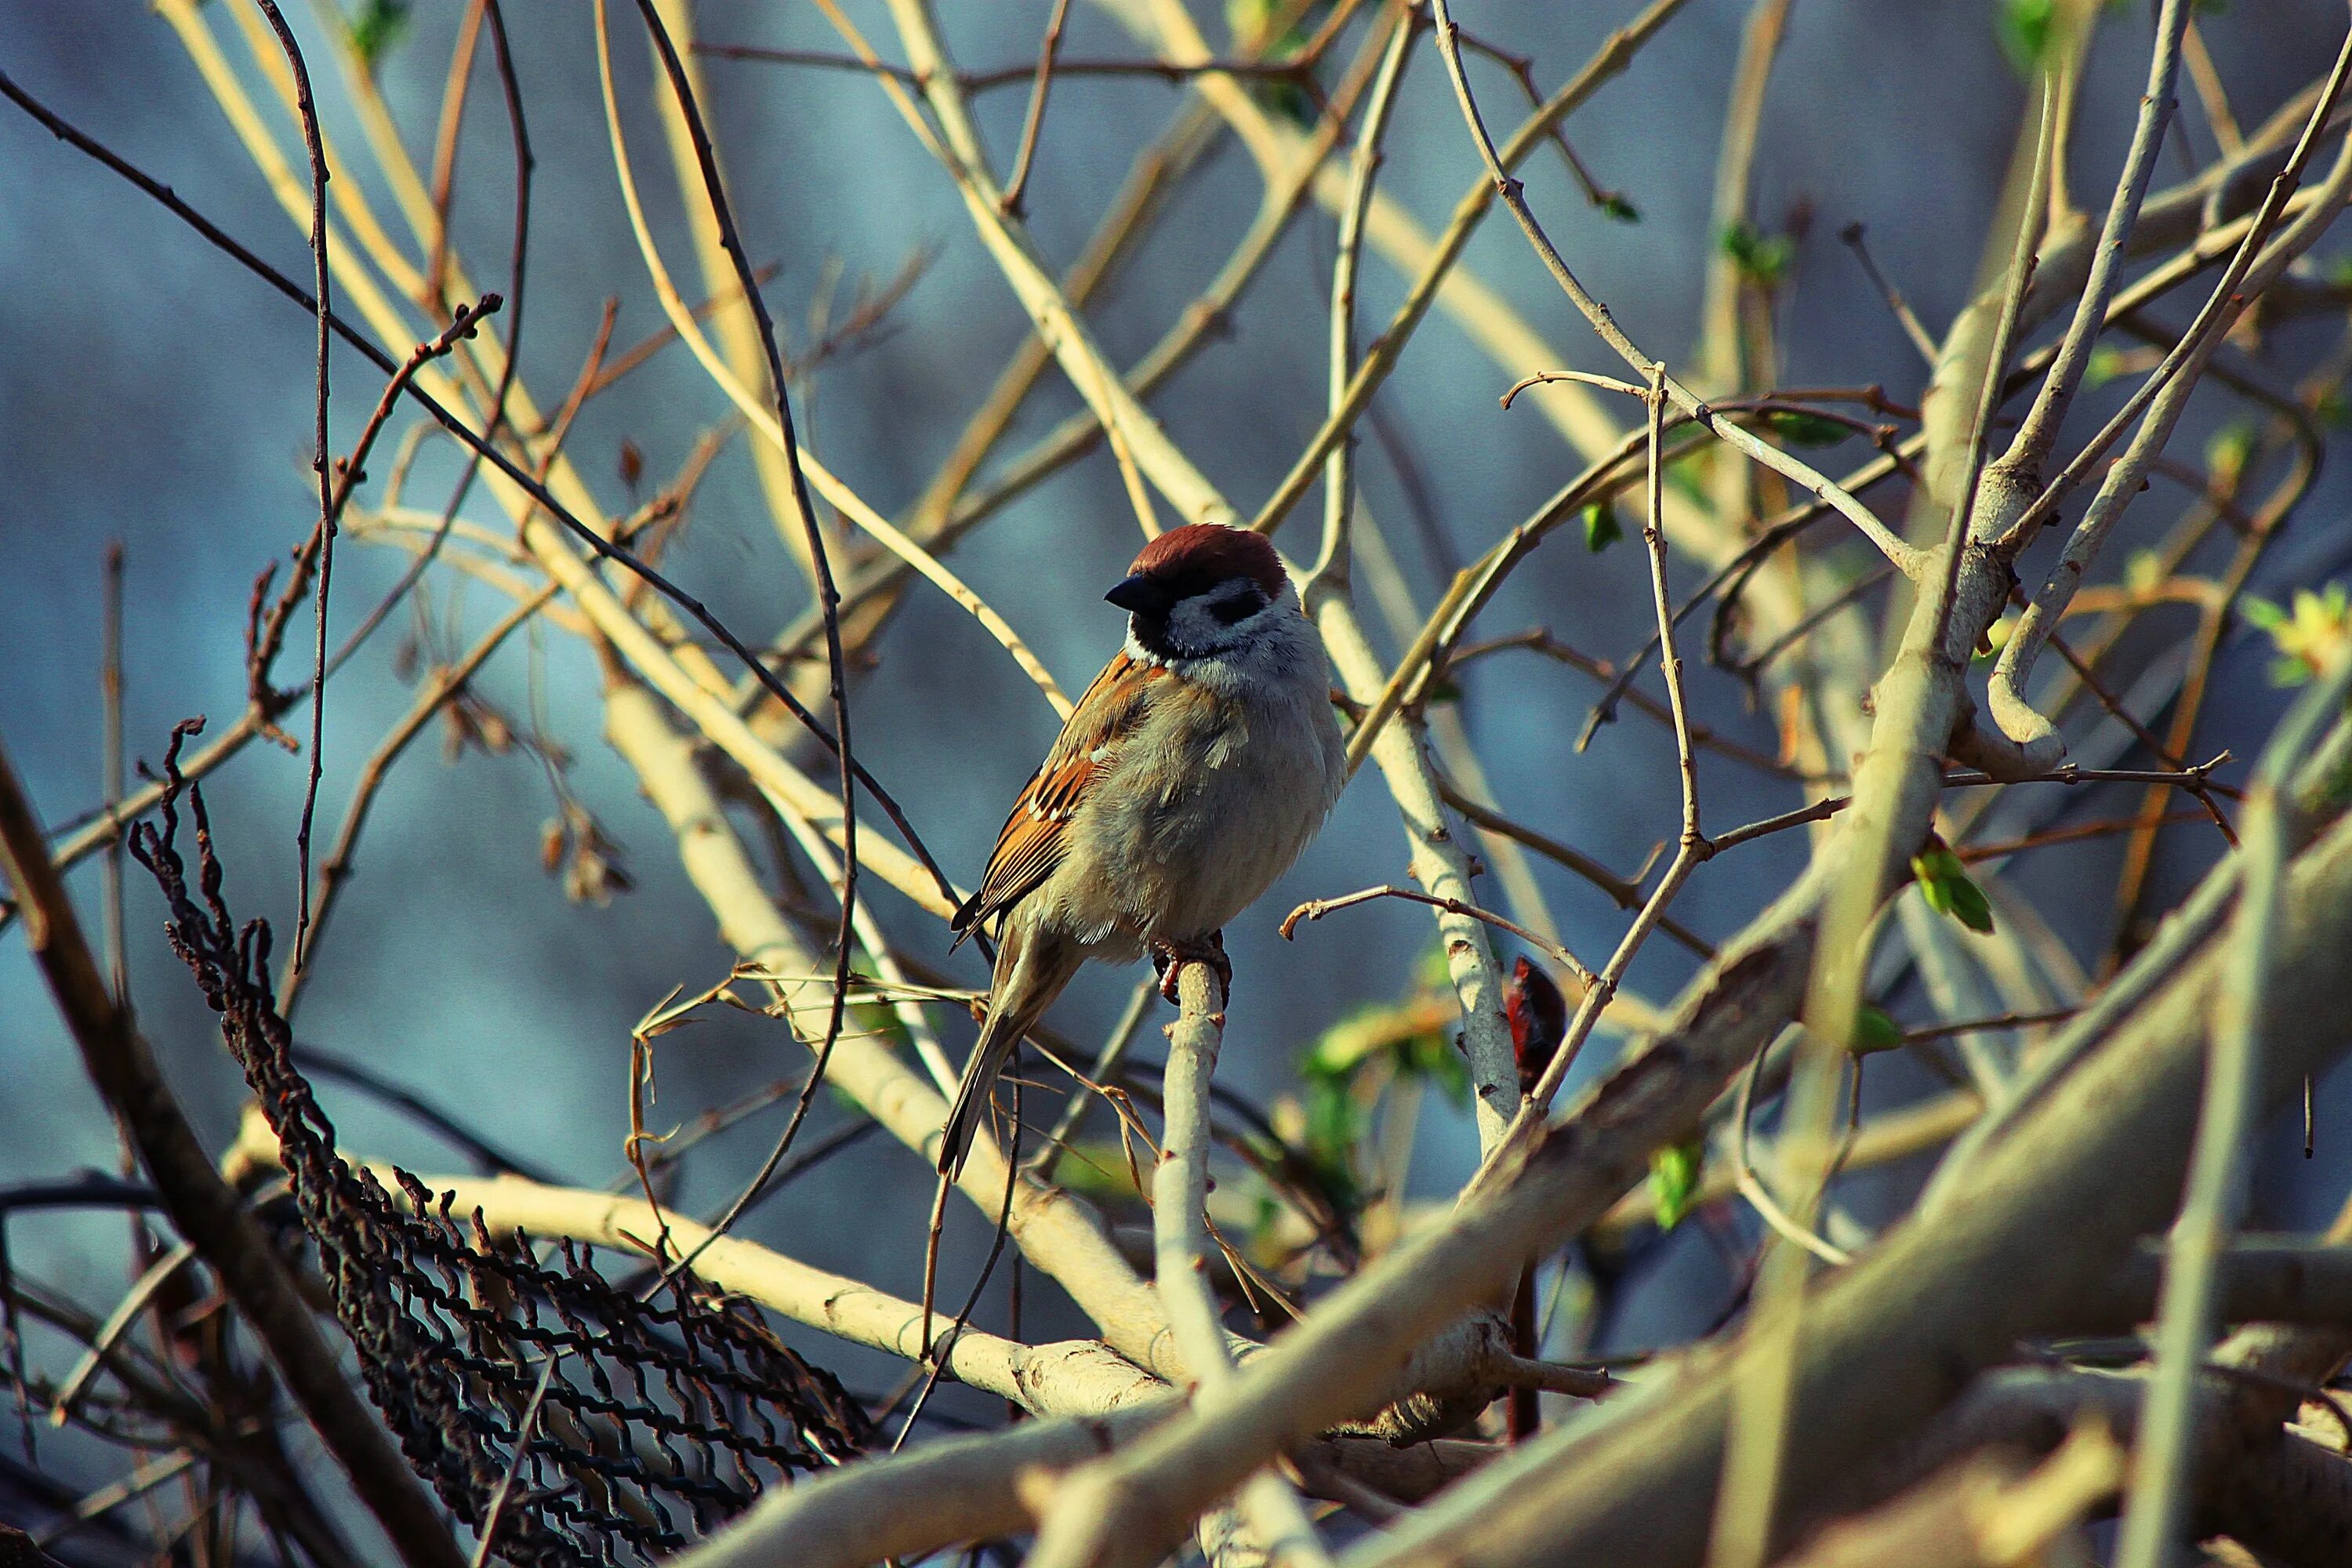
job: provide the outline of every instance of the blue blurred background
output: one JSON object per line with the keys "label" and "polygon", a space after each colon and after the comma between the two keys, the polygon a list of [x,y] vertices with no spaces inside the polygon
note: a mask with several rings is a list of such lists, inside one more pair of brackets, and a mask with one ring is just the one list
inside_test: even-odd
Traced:
{"label": "blue blurred background", "polygon": [[[49,824],[67,823],[100,799],[101,552],[119,540],[126,556],[130,752],[154,764],[174,721],[242,710],[247,593],[312,520],[310,321],[142,196],[11,109],[0,111],[0,734]],[[674,988],[713,984],[730,963],[660,823],[600,737],[595,669],[574,638],[514,639],[477,685],[507,715],[528,715],[538,665],[547,728],[635,886],[603,905],[570,902],[539,864],[548,775],[522,752],[441,760],[436,732],[403,762],[381,800],[300,1020],[304,1038],[371,1065],[573,1182],[603,1184],[620,1168],[631,1026]],[[1965,301],[2026,98],[1986,0],[1800,0],[1771,85],[1756,164],[1756,222],[1800,231],[1780,321],[1782,384],[1877,384],[1916,404],[1924,367],[1835,236],[1853,221],[1934,331]],[[887,326],[796,390],[804,437],[870,502],[902,516],[1027,326],[951,189],[873,85],[854,73],[706,60],[712,109],[748,242],[790,341],[806,342],[813,303],[923,253],[930,262]],[[1638,225],[1607,221],[1544,158],[1528,187],[1555,237],[1636,339],[1679,366],[1694,345],[1717,148],[1746,5],[1696,0],[1566,128],[1596,176],[1639,207]],[[0,68],[299,278],[310,258],[164,22],[129,0],[0,0]],[[1055,728],[1036,691],[961,611],[917,590],[856,691],[859,749],[960,880],[976,875],[1008,802]],[[548,405],[573,378],[609,296],[625,346],[662,324],[614,188],[587,7],[574,0],[507,0],[539,167],[521,375]],[[1377,441],[1361,447],[1361,480],[1420,603],[1581,465],[1540,416],[1496,406],[1507,378],[1440,313],[1416,337],[1379,402],[1424,500]],[[1425,910],[1387,902],[1275,936],[1296,901],[1403,877],[1395,812],[1369,771],[1306,859],[1228,935],[1238,973],[1224,1079],[1261,1104],[1292,1087],[1297,1052],[1351,1007],[1403,994],[1431,935]],[[1462,717],[1509,812],[1627,871],[1676,825],[1672,749],[1657,726],[1629,717],[1575,752],[1593,682],[1527,657],[1495,659],[1467,682]],[[1244,510],[1269,491],[1320,417],[1331,222],[1310,211],[1264,269],[1220,342],[1152,400],[1179,442]],[[1139,542],[1115,468],[1100,452],[1025,496],[958,549],[952,563],[1076,692],[1118,642],[1119,616],[1098,599]],[[0,934],[0,1184],[117,1164],[116,1141],[15,931]],[[746,1226],[809,1262],[914,1289],[929,1184],[922,1162],[879,1138],[843,1154]],[[1153,79],[1069,78],[1055,89],[1025,205],[1041,247],[1066,263],[1183,92]],[[747,639],[772,635],[806,603],[738,438],[716,461],[667,568]],[[1091,317],[1114,356],[1131,363],[1216,268],[1256,207],[1257,174],[1228,140]],[[648,494],[728,410],[687,355],[670,348],[586,406],[568,449],[610,510],[632,504],[622,451],[641,452]],[[132,869],[129,965],[142,1023],[208,1140],[230,1140],[244,1089]],[[1593,655],[1622,658],[1650,615],[1639,550],[1591,554],[1562,534],[1485,615],[1486,633],[1544,625]],[[257,744],[209,785],[235,909],[290,928],[303,760]],[[2273,0],[2204,27],[2242,121],[2256,124],[2326,64],[2344,17],[2323,0]],[[801,1069],[802,1054],[771,1021],[721,1011],[659,1043],[662,1125]],[[1649,1345],[1701,1329],[1723,1309],[1741,1213],[1682,1234],[1643,1265],[1604,1348]],[[1433,229],[1477,174],[1433,52],[1407,76],[1381,184]],[[2147,5],[2105,9],[2071,149],[2079,199],[2103,203],[2145,73]],[[415,696],[391,655],[411,625],[404,610],[332,686],[320,813],[331,834],[367,751]],[[478,80],[457,173],[455,237],[478,284],[502,287],[511,174],[494,83]],[[126,1282],[119,1220],[46,1214],[10,1226],[13,1264],[103,1313]],[[1567,79],[1633,6],[1465,0],[1464,25],[1527,55],[1544,90]],[[379,69],[413,156],[426,161],[460,4],[421,0]],[[1581,368],[1616,369],[1504,220],[1486,223],[1466,259]],[[641,37],[622,7],[619,89],[658,234],[681,277],[693,273]],[[2105,841],[2053,853],[2020,880],[2081,953],[2105,944],[2117,848]],[[2315,1224],[2335,1209],[2351,1153],[2339,1081],[2322,1086],[2320,1160],[2306,1167],[2283,1140],[2262,1188],[2266,1224]],[[1801,863],[1794,835],[1706,867],[1676,912],[1709,939],[1734,931]],[[2259,641],[2231,643],[2197,750],[2252,755],[2276,709]],[[2327,471],[2254,585],[2273,596],[2342,568],[2345,487]],[[950,48],[972,68],[1034,58],[1046,0],[943,5]],[[321,1095],[349,1146],[429,1171],[458,1168],[457,1153],[368,1098],[329,1085]],[[705,1],[705,40],[837,50],[814,7]],[[1443,1198],[1475,1158],[1467,1113],[1433,1100],[1421,1131],[1412,1191]],[[772,1118],[704,1147],[679,1199],[690,1210],[720,1205],[765,1151]],[[1570,946],[1597,963],[1624,918],[1591,888],[1538,863]],[[1726,826],[1798,804],[1791,785],[1708,758],[1709,822]],[[399,556],[348,542],[337,557],[335,616],[346,626],[397,577]],[[890,893],[877,904],[908,952],[982,984],[981,962]],[[1102,1037],[1136,976],[1087,975],[1054,1020],[1081,1042]],[[1779,739],[1727,679],[1697,676],[1701,718],[1766,752]],[[506,608],[493,593],[436,574],[430,601],[457,647]],[[374,403],[381,379],[339,351],[332,414],[341,449]],[[2211,857],[2210,833],[2168,837],[2155,895],[2165,905]],[[1073,10],[1066,57],[1132,54],[1117,23],[1088,4]],[[1001,451],[1013,451],[1079,404],[1050,372]],[[987,94],[981,123],[1000,167],[1011,162],[1024,92]],[[1691,970],[1687,954],[1654,942],[1633,989],[1664,1002]],[[1395,307],[1402,279],[1376,259],[1362,291],[1364,336]],[[800,1336],[863,1392],[887,1384],[888,1365]],[[2153,539],[2179,497],[2151,493],[2109,563]],[[438,505],[456,464],[432,442],[417,466],[417,505]],[[259,81],[223,0],[201,12],[257,93]],[[969,1279],[986,1241],[968,1215],[950,1235],[950,1276]],[[2189,453],[2233,408],[2210,392],[2174,447]],[[333,55],[319,13],[291,7],[322,83]],[[1492,121],[1516,121],[1508,79],[1477,67]],[[357,155],[358,123],[330,83],[328,125]],[[1899,1100],[1929,1079],[1890,1063],[1873,1095]],[[1031,1289],[1033,1333],[1076,1327]],[[96,860],[72,879],[96,931]],[[53,1369],[69,1349],[34,1331],[34,1364]],[[113,1459],[52,1437],[92,1478]],[[309,627],[299,622],[283,673],[307,668]],[[2182,132],[2200,161],[2212,145],[2192,110]],[[861,26],[890,38],[880,5],[856,5]]]}

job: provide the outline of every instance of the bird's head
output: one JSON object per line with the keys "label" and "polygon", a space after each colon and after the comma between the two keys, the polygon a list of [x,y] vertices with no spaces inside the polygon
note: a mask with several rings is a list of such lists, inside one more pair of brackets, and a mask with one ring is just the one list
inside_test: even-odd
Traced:
{"label": "bird's head", "polygon": [[1108,602],[1129,611],[1133,642],[1158,658],[1192,659],[1224,656],[1247,647],[1274,633],[1279,616],[1296,613],[1288,582],[1276,552],[1266,539],[1252,531],[1201,522],[1171,530],[1149,544],[1131,564],[1129,575],[1104,595]]}

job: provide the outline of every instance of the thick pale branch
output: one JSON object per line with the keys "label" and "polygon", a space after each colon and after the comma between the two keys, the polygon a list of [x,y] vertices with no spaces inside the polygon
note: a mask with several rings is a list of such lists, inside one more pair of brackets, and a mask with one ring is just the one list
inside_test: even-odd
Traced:
{"label": "thick pale branch", "polygon": [[1558,1127],[1527,1123],[1498,1170],[1444,1222],[1405,1241],[1319,1301],[1317,1310],[1244,1366],[1228,1397],[1215,1408],[1175,1418],[1099,1468],[1109,1528],[1090,1533],[1100,1552],[1040,1552],[1032,1568],[1071,1568],[1080,1562],[1129,1568],[1153,1561],[1197,1515],[1271,1456],[1311,1435],[1381,1406],[1402,1386],[1441,1380],[1422,1374],[1488,1318],[1460,1319],[1472,1305],[1501,1296],[1538,1250],[1591,1222],[1646,1171],[1650,1151],[1696,1128],[1708,1105],[1794,1009],[1810,955],[1811,889],[1801,884],[1746,944],[1717,961],[1660,1038],[1585,1097]]}
{"label": "thick pale branch", "polygon": [[[1191,1379],[1195,1407],[1213,1407],[1231,1387],[1234,1374],[1232,1351],[1206,1269],[1213,1252],[1205,1211],[1211,1148],[1210,1086],[1223,1038],[1226,987],[1213,964],[1184,958],[1175,973],[1180,1016],[1171,1027],[1163,1100],[1165,1125],[1161,1152],[1152,1180],[1156,1285]],[[1249,1533],[1268,1553],[1310,1568],[1328,1561],[1299,1500],[1279,1471],[1268,1466],[1244,1481],[1236,1509]],[[1080,1483],[1055,1502],[1047,1528],[1066,1516],[1089,1525],[1097,1519]]]}
{"label": "thick pale branch", "polygon": [[[921,1446],[900,1456],[877,1456],[774,1492],[727,1530],[675,1560],[679,1568],[856,1568],[892,1558],[908,1560],[956,1544],[1016,1535],[1031,1527],[1031,1515],[1020,1498],[1019,1482],[1065,1471],[1128,1443],[1174,1407],[1172,1395],[1166,1404],[1135,1405],[1101,1417],[1056,1417]],[[1296,1454],[1301,1474],[1339,1482],[1328,1490],[1419,1502],[1489,1460],[1498,1450],[1481,1442],[1441,1441],[1400,1448],[1374,1437],[1336,1437],[1311,1442]]]}
{"label": "thick pale branch", "polygon": [[[1946,1405],[1972,1373],[2035,1332],[2063,1331],[2147,1230],[2163,1223],[2180,1184],[2198,1096],[2207,1011],[2220,980],[2221,958],[2212,951],[2165,966],[2166,981],[2107,1042],[1989,1150],[1942,1210],[1894,1230],[1864,1258],[1815,1290],[1807,1310],[1784,1496],[1815,1496]],[[1717,1484],[1734,1359],[1716,1346],[1697,1353],[1657,1395],[1601,1429],[1541,1437],[1353,1560],[1349,1568],[1393,1568],[1432,1561],[1433,1547],[1455,1564],[1607,1563],[1622,1568],[1697,1562]],[[2298,1020],[2266,1042],[2263,1098],[2266,1104],[2351,1044],[2352,978],[2338,960],[2352,937],[2352,827],[2339,825],[2293,868],[2283,916],[2273,1016]]]}
{"label": "thick pale branch", "polygon": [[[606,731],[676,836],[688,874],[718,919],[722,935],[745,961],[775,976],[819,973],[819,965],[774,906],[697,763],[691,744],[677,734],[646,691],[625,682],[612,685],[606,695]],[[1157,1300],[1128,1267],[1090,1214],[1066,1194],[1023,1180],[1011,1212],[1011,1234],[1024,1254],[1063,1286],[1120,1352],[1163,1377],[1177,1370]],[[878,1041],[849,1034],[837,1042],[827,1073],[830,1085],[848,1095],[908,1148],[929,1154],[946,1119],[947,1103],[932,1086]],[[992,1142],[982,1136],[965,1167],[960,1188],[986,1214],[995,1214],[1004,1190],[1005,1164]]]}
{"label": "thick pale branch", "polygon": [[[584,1189],[549,1186],[515,1177],[428,1175],[418,1177],[435,1194],[453,1194],[456,1212],[478,1211],[495,1236],[520,1231],[535,1237],[563,1237],[649,1257],[648,1249],[666,1234],[670,1256],[694,1254],[694,1273],[709,1284],[845,1340],[916,1361],[925,1342],[920,1308],[856,1279],[825,1271],[734,1236],[713,1237],[707,1227],[666,1209],[657,1212],[641,1198]],[[1071,1341],[1029,1346],[969,1327],[950,1338],[952,1318],[935,1313],[929,1342],[943,1346],[946,1369],[955,1379],[1043,1415],[1102,1416],[1168,1395],[1168,1386],[1096,1341]],[[391,1166],[373,1166],[390,1192],[401,1190]]]}

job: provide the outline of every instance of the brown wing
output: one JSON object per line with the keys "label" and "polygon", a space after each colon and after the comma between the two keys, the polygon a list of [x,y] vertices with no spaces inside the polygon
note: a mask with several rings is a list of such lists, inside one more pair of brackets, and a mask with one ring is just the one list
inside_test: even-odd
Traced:
{"label": "brown wing", "polygon": [[1108,750],[1139,723],[1147,710],[1151,686],[1168,674],[1164,668],[1138,661],[1123,651],[1114,657],[1083,695],[1051,749],[1017,799],[999,836],[979,889],[958,910],[951,925],[960,941],[988,920],[1012,907],[1050,876],[1063,857],[1066,827],[1107,760]]}

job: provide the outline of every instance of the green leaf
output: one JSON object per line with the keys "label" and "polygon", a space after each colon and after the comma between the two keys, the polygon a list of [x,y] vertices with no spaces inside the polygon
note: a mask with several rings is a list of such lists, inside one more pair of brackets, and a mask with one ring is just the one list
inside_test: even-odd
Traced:
{"label": "green leaf", "polygon": [[1857,1012],[1850,1048],[1854,1055],[1863,1056],[1900,1047],[1904,1042],[1904,1032],[1890,1016],[1875,1005],[1863,1004]]}
{"label": "green leaf", "polygon": [[1300,130],[1311,130],[1317,122],[1318,113],[1313,98],[1297,79],[1280,79],[1255,83],[1254,95],[1262,108],[1271,114],[1277,115]]}
{"label": "green leaf", "polygon": [[2242,422],[2233,421],[2221,426],[2209,438],[2204,454],[2205,461],[2216,486],[2228,486],[2242,474],[2251,458],[2255,440],[2255,431],[2252,426]]}
{"label": "green leaf", "polygon": [[2013,637],[2021,619],[2018,612],[2009,611],[1988,627],[1979,646],[1973,653],[1974,658],[1982,659],[1996,658]]}
{"label": "green leaf", "polygon": [[2313,415],[2317,423],[2328,429],[2343,429],[2347,422],[2347,405],[2341,387],[2331,386],[2322,390],[2314,401]]}
{"label": "green leaf", "polygon": [[1433,1034],[1412,1037],[1395,1047],[1400,1076],[1423,1079],[1435,1085],[1441,1093],[1458,1109],[1466,1109],[1470,1101],[1471,1085],[1466,1061],[1444,1037]]}
{"label": "green leaf", "polygon": [[1131,1202],[1139,1196],[1128,1163],[1128,1152],[1117,1139],[1082,1141],[1072,1145],[1068,1155],[1055,1166],[1056,1184],[1104,1206]]}
{"label": "green leaf", "polygon": [[1704,1167],[1704,1142],[1694,1140],[1654,1151],[1651,1159],[1649,1185],[1654,1206],[1657,1225],[1662,1231],[1671,1231],[1689,1211],[1696,1198]]}
{"label": "green leaf", "polygon": [[1586,545],[1590,553],[1598,554],[1623,537],[1623,531],[1612,507],[1605,503],[1594,503],[1584,509],[1583,521]]}
{"label": "green leaf", "polygon": [[1851,437],[1853,432],[1848,426],[1815,414],[1795,410],[1775,410],[1766,413],[1765,423],[1771,431],[1791,445],[1805,447],[1825,447],[1837,446]]}
{"label": "green leaf", "polygon": [[1361,1041],[1367,1026],[1389,1011],[1385,1005],[1371,1003],[1358,1006],[1326,1028],[1304,1055],[1299,1065],[1302,1077],[1310,1081],[1349,1082],[1370,1050]]}
{"label": "green leaf", "polygon": [[1982,891],[1969,876],[1961,861],[1950,848],[1937,841],[1911,859],[1912,872],[1928,906],[1981,934],[1991,934],[1995,929],[1990,905]]}
{"label": "green leaf", "polygon": [[2266,632],[2274,632],[2288,624],[2289,616],[2282,607],[2267,600],[2250,595],[2242,597],[2239,602],[2240,614],[2252,626]]}
{"label": "green leaf", "polygon": [[1768,290],[1776,289],[1783,282],[1794,255],[1794,242],[1784,235],[1766,236],[1744,220],[1725,229],[1720,241],[1723,250],[1748,280]]}
{"label": "green leaf", "polygon": [[1303,1103],[1305,1117],[1304,1143],[1307,1152],[1320,1167],[1338,1169],[1351,1169],[1353,1152],[1366,1127],[1364,1111],[1346,1083],[1326,1079],[1308,1079]]}
{"label": "green leaf", "polygon": [[2347,757],[2322,784],[2318,792],[2318,803],[2324,806],[2339,806],[2352,802],[2352,757]]}
{"label": "green leaf", "polygon": [[[1267,38],[1268,30],[1278,18],[1278,7],[1270,0],[1227,0],[1226,18],[1235,53],[1244,53],[1262,47],[1263,58],[1275,63],[1292,58],[1307,42],[1310,29],[1330,7],[1320,1],[1302,13],[1278,38]],[[1303,129],[1312,129],[1318,119],[1318,108],[1303,83],[1296,79],[1260,79],[1253,84],[1252,95],[1263,109]]]}
{"label": "green leaf", "polygon": [[1230,34],[1236,47],[1245,47],[1255,44],[1272,22],[1275,7],[1271,0],[1226,0],[1225,17]]}
{"label": "green leaf", "polygon": [[411,0],[362,0],[357,10],[348,20],[351,45],[370,74],[373,76],[385,54],[405,36],[411,18]]}
{"label": "green leaf", "polygon": [[2086,391],[2095,390],[2127,373],[2129,360],[2124,352],[2112,346],[2103,344],[2094,349],[2085,365],[2081,386]]}
{"label": "green leaf", "polygon": [[2297,587],[2290,609],[2248,598],[2245,617],[2269,635],[2279,656],[2271,671],[2273,685],[2294,688],[2333,670],[2343,660],[2352,658],[2352,596],[2340,583],[2330,583],[2318,591]]}
{"label": "green leaf", "polygon": [[1606,216],[1615,221],[1629,225],[1638,224],[1641,220],[1641,214],[1633,205],[1620,193],[1609,192],[1602,195],[1599,204],[1600,211]]}
{"label": "green leaf", "polygon": [[1702,481],[1708,453],[1704,450],[1694,450],[1669,462],[1666,473],[1666,482],[1681,495],[1703,506],[1712,503]]}
{"label": "green leaf", "polygon": [[2013,69],[2021,77],[2031,78],[2042,66],[2053,33],[2057,12],[2056,0],[2002,0],[1995,25],[2000,47]]}
{"label": "green leaf", "polygon": [[895,1008],[880,1004],[858,1004],[850,1008],[851,1026],[859,1032],[877,1037],[885,1047],[896,1055],[912,1049],[912,1037]]}

